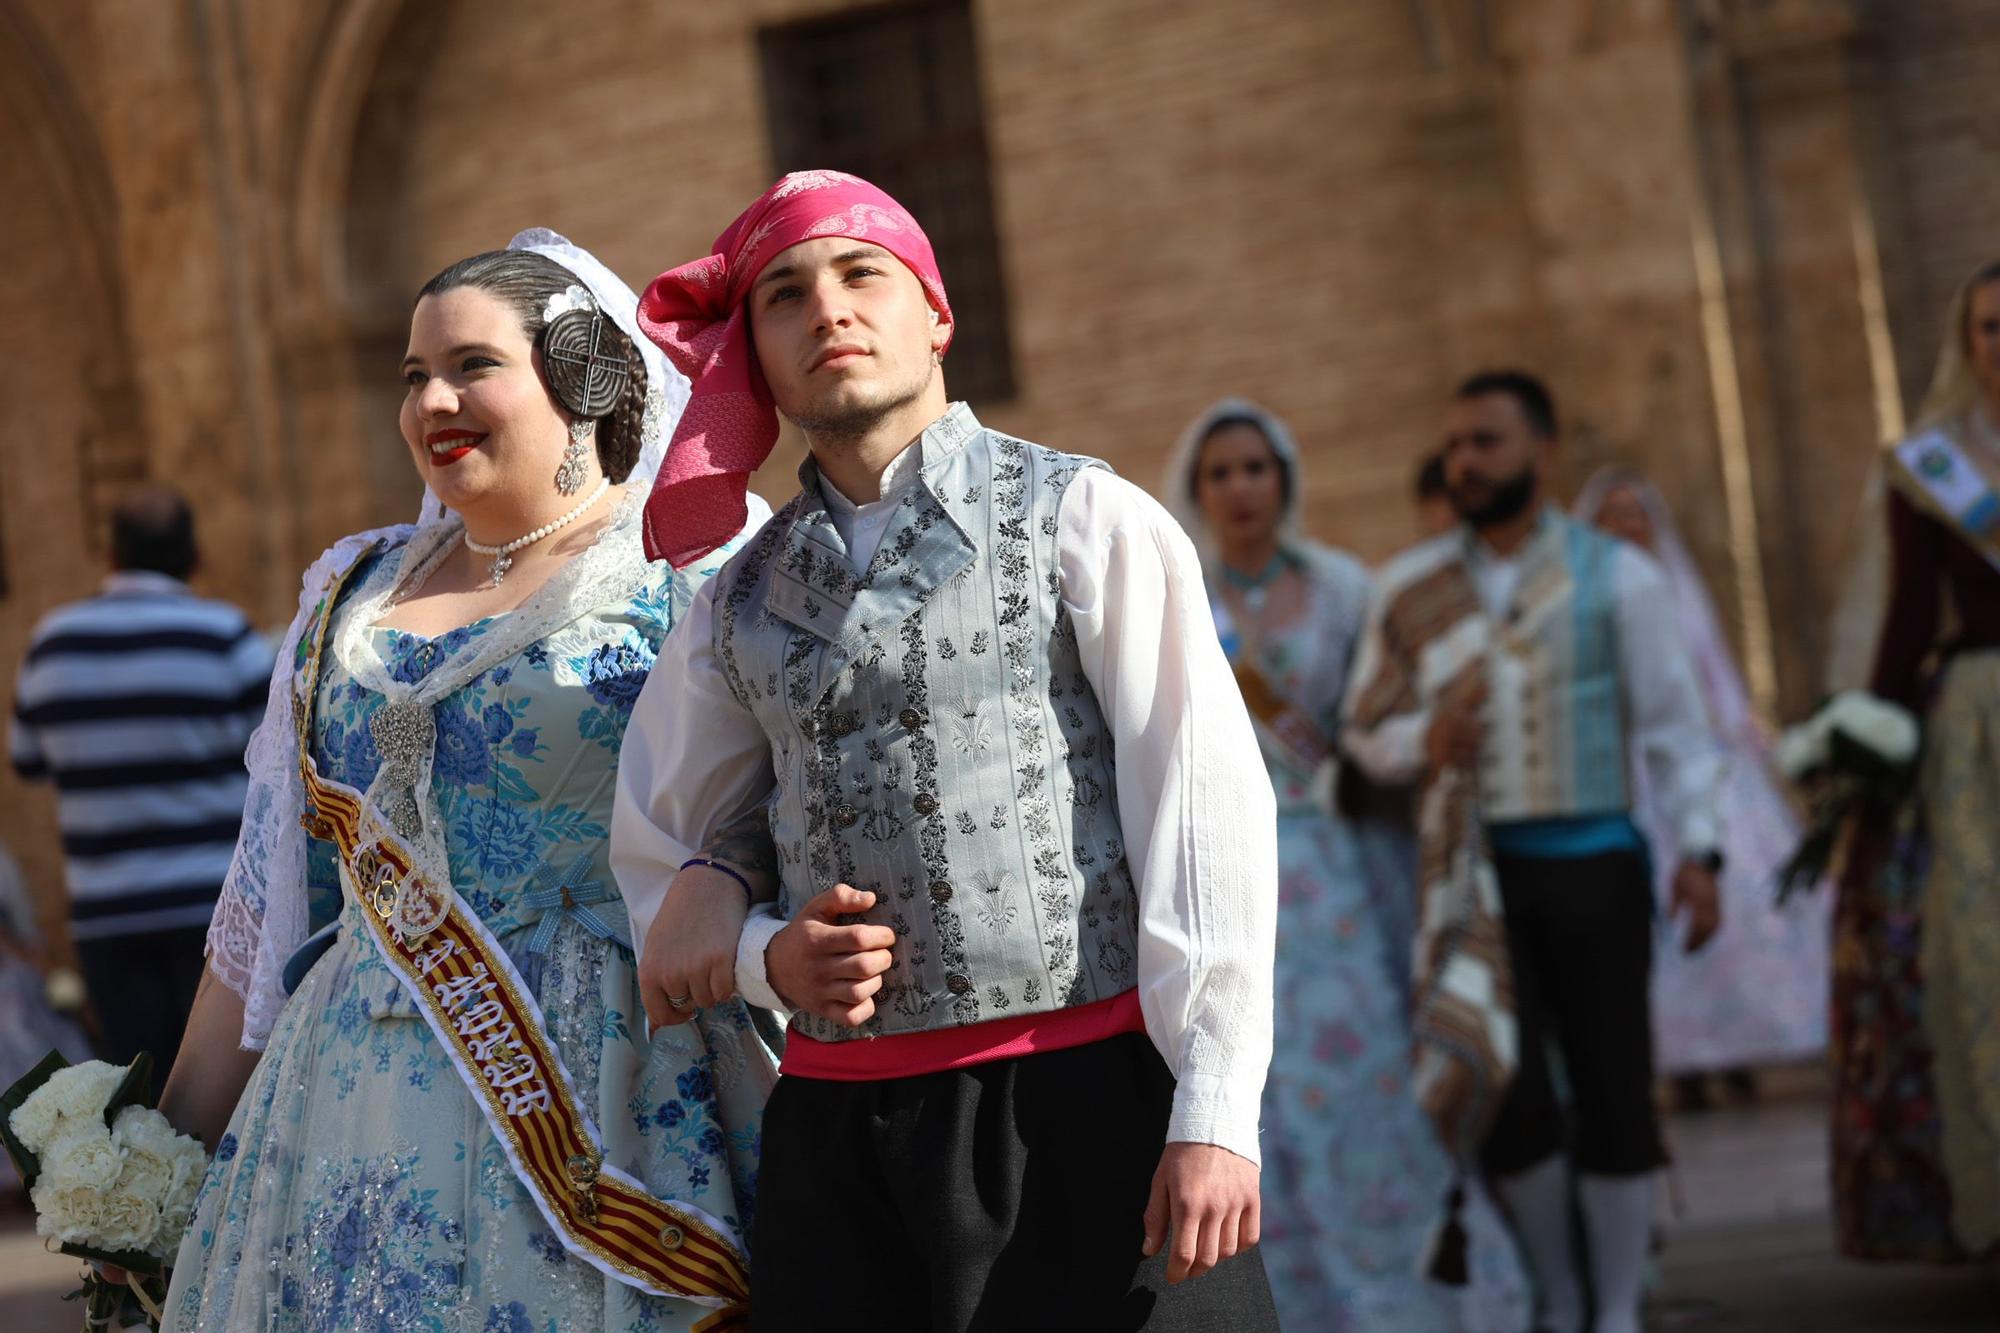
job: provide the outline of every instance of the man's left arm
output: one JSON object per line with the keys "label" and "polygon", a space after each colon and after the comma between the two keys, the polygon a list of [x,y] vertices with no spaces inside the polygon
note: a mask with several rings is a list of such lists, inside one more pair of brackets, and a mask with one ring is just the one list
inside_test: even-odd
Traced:
{"label": "man's left arm", "polygon": [[1721,927],[1720,900],[1716,877],[1720,864],[1719,810],[1723,757],[1710,726],[1697,678],[1677,617],[1661,612],[1672,605],[1672,592],[1658,566],[1637,548],[1620,548],[1614,574],[1621,675],[1631,743],[1645,765],[1648,778],[1675,837],[1680,860],[1674,879],[1672,913],[1687,915],[1686,950],[1696,951]]}
{"label": "man's left arm", "polygon": [[[10,761],[17,775],[24,780],[33,782],[46,781],[51,777],[49,763],[42,746],[38,727],[28,719],[33,706],[34,670],[30,661],[24,661],[16,678],[16,691],[9,736]],[[30,656],[32,660],[34,641],[30,642]],[[35,639],[41,638],[38,630]]]}
{"label": "man's left arm", "polygon": [[1171,1230],[1170,1281],[1198,1274],[1256,1242],[1259,1227],[1257,1130],[1263,1083],[1271,1055],[1277,870],[1275,798],[1247,710],[1216,637],[1197,557],[1186,535],[1150,496],[1106,471],[1093,469],[1074,478],[1063,500],[1058,538],[1064,600],[1077,634],[1080,658],[1115,742],[1117,808],[1139,901],[1138,986],[1147,1029],[1177,1080],[1166,1146],[1146,1215],[1147,1253],[1156,1252]]}

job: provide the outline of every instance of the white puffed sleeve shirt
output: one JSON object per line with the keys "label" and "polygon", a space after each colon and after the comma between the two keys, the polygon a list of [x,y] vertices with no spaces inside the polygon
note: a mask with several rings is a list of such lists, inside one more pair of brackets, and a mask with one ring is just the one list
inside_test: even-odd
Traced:
{"label": "white puffed sleeve shirt", "polygon": [[[1080,658],[1115,742],[1118,810],[1139,902],[1138,989],[1147,1032],[1178,1080],[1167,1140],[1215,1144],[1257,1163],[1259,1107],[1272,1044],[1273,974],[1278,879],[1275,798],[1251,722],[1214,630],[1197,556],[1186,535],[1156,500],[1105,469],[1078,472],[1060,504],[1057,543],[1062,600],[1076,630]],[[712,581],[668,637],[631,718],[621,758],[611,854],[637,940],[643,941],[676,870],[721,827],[765,800],[776,786],[768,738],[753,714],[735,698],[713,656]],[[885,469],[879,500],[856,506],[822,479],[822,496],[858,570],[867,568],[903,493],[918,482],[921,452],[912,446]],[[764,971],[765,948],[784,923],[767,903],[746,921],[737,957],[738,989],[754,1004],[784,1010]]]}

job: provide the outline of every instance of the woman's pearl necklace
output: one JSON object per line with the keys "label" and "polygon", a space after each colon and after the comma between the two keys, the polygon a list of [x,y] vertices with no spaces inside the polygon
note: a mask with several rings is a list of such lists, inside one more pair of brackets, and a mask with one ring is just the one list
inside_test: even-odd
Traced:
{"label": "woman's pearl necklace", "polygon": [[499,546],[489,546],[475,541],[467,533],[463,538],[466,548],[479,555],[493,557],[490,587],[498,589],[513,563],[513,554],[550,536],[569,525],[594,505],[611,486],[609,477],[600,477],[599,483],[571,510],[522,536]]}

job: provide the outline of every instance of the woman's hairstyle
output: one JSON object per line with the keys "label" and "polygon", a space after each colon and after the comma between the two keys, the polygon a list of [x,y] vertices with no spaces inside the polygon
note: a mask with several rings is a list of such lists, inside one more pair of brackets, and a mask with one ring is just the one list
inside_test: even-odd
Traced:
{"label": "woman's hairstyle", "polygon": [[2000,258],[1992,259],[1973,272],[1961,285],[1950,304],[1945,333],[1930,386],[1920,406],[1915,426],[1918,431],[1955,427],[1972,409],[1980,392],[1971,356],[1973,298],[1980,289],[2000,281]]}
{"label": "woman's hairstyle", "polygon": [[[524,332],[546,359],[544,314],[549,298],[585,285],[576,275],[546,256],[527,250],[503,250],[479,254],[454,263],[429,280],[418,293],[417,300],[465,287],[487,292],[511,307],[520,319]],[[600,317],[599,353],[623,357],[627,370],[623,390],[606,415],[597,419],[596,446],[602,471],[616,484],[630,476],[640,456],[644,412],[649,387],[644,362],[626,335],[607,314]]]}
{"label": "woman's hairstyle", "polygon": [[1285,452],[1271,438],[1265,423],[1257,417],[1246,413],[1233,413],[1220,416],[1208,423],[1194,449],[1186,478],[1187,498],[1198,504],[1202,454],[1208,441],[1224,430],[1239,427],[1254,429],[1266,443],[1278,468],[1281,484],[1281,506],[1288,511],[1293,499],[1295,483],[1292,465]]}

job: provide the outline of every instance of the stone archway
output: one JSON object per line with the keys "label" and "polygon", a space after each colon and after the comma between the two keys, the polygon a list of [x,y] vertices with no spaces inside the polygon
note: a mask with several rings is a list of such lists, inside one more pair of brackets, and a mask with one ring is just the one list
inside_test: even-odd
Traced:
{"label": "stone archway", "polygon": [[[35,622],[56,604],[90,593],[102,568],[107,506],[119,488],[146,475],[147,463],[120,293],[112,274],[110,230],[115,198],[101,151],[61,65],[31,20],[10,0],[0,0],[0,142],[30,146],[30,151],[0,154],[0,250],[13,260],[0,269],[0,307],[12,313],[0,323],[0,400],[8,404],[0,471],[0,670],[10,685]],[[51,796],[20,782],[8,767],[0,773],[0,837],[21,862],[45,922],[65,917],[62,867]]]}

